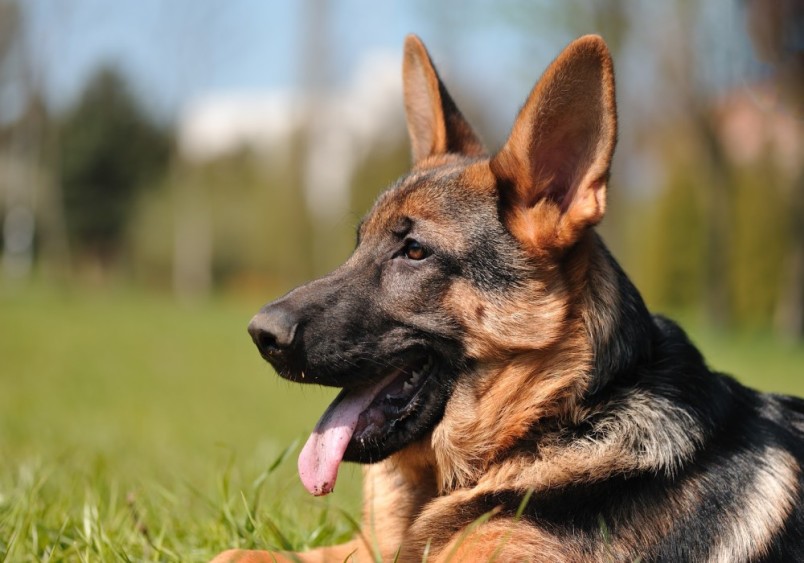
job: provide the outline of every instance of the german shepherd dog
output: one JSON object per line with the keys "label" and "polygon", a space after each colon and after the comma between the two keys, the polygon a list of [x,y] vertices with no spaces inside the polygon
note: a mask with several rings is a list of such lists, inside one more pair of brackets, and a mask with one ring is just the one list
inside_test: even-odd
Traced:
{"label": "german shepherd dog", "polygon": [[234,550],[222,553],[216,561],[585,561],[804,561],[804,400],[758,393],[709,368],[681,328],[668,319],[652,314],[593,228],[604,217],[608,176],[617,135],[613,64],[603,39],[590,35],[574,41],[551,64],[525,102],[502,149],[490,156],[445,89],[421,40],[411,35],[405,42],[403,68],[404,98],[414,163],[411,171],[385,191],[359,226],[356,250],[341,267],[263,307],[248,328],[262,356],[287,380],[342,388],[320,419],[300,455],[297,467],[303,484],[313,496],[332,493],[342,461],[364,463],[364,528],[355,541],[297,554]]}

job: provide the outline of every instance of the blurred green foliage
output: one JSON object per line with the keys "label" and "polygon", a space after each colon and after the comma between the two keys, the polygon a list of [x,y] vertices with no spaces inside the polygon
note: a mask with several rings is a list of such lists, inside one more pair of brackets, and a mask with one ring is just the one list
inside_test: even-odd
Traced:
{"label": "blurred green foliage", "polygon": [[667,186],[660,194],[655,206],[649,213],[651,220],[641,227],[648,235],[642,251],[645,258],[643,267],[645,283],[639,285],[649,302],[664,310],[676,310],[695,306],[702,298],[704,243],[703,216],[699,196],[700,184],[695,182],[694,171],[684,167],[678,167],[672,170]]}
{"label": "blurred green foliage", "polygon": [[765,158],[753,167],[743,169],[737,179],[735,190],[733,229],[734,240],[730,276],[732,286],[734,316],[738,323],[744,326],[768,326],[772,321],[783,287],[785,259],[790,250],[790,217],[786,210],[792,203],[777,169]]}
{"label": "blurred green foliage", "polygon": [[[35,84],[30,87],[17,120],[0,123],[0,178],[19,176],[18,185],[0,186],[0,218],[22,208],[35,215],[36,245],[30,256],[36,272],[61,284],[65,278],[52,276],[54,262],[69,263],[69,280],[104,284],[118,282],[174,291],[179,296],[207,297],[216,290],[260,295],[277,294],[339,265],[354,247],[354,229],[379,192],[408,169],[408,148],[399,131],[386,131],[394,145],[363,139],[365,146],[352,154],[347,211],[326,222],[315,216],[307,196],[312,135],[320,134],[313,121],[325,114],[310,109],[279,139],[266,146],[248,146],[210,158],[193,158],[180,148],[178,123],[156,124],[145,109],[145,90],[132,89],[120,68],[105,66],[91,76],[79,98],[63,112],[47,109]],[[435,44],[447,49],[470,30],[502,25],[522,43],[522,68],[512,71],[512,83],[520,82],[518,71],[526,69],[528,87],[536,74],[530,56],[545,47],[530,36],[533,27],[557,45],[558,38],[593,31],[604,32],[613,50],[621,81],[622,140],[610,186],[609,216],[601,227],[615,252],[654,308],[666,311],[708,310],[708,319],[748,327],[781,327],[779,319],[792,310],[787,329],[778,331],[799,340],[804,336],[804,289],[804,266],[795,271],[796,260],[804,262],[801,208],[804,203],[802,155],[787,157],[794,165],[781,166],[778,145],[804,146],[804,128],[755,102],[755,91],[715,83],[707,73],[718,61],[695,42],[711,31],[720,31],[704,9],[688,2],[669,3],[664,7],[618,0],[593,5],[577,1],[537,6],[514,0],[494,9],[475,2],[465,13],[437,4],[419,9],[448,28]],[[24,35],[24,12],[14,0],[1,0],[9,15],[7,39],[0,44],[0,66],[19,63],[13,55]],[[639,34],[642,22],[659,14],[676,25],[666,44],[652,43]],[[641,40],[639,58],[656,66],[653,90],[629,77],[626,62]],[[737,138],[763,138],[765,157],[738,162],[730,148]],[[455,87],[465,107],[484,117],[493,113],[474,88]],[[731,117],[754,122],[748,135],[728,133],[723,126]],[[628,171],[648,167],[653,185],[637,186]],[[747,48],[751,38],[719,37]],[[757,8],[756,18],[775,18],[775,12]],[[18,271],[26,273],[26,249],[22,249]],[[706,58],[694,64],[691,49],[698,48]],[[660,92],[662,99],[649,105],[642,98]],[[317,69],[312,63],[300,55],[299,68]],[[330,95],[322,82],[319,103]],[[0,68],[0,83],[9,72]]]}
{"label": "blurred green foliage", "polygon": [[126,227],[138,191],[164,174],[171,146],[170,133],[153,122],[118,70],[112,66],[99,69],[89,80],[81,97],[61,118],[57,125],[59,140],[57,179],[62,188],[67,229],[76,252],[104,262],[114,259],[120,251]]}
{"label": "blurred green foliage", "polygon": [[[706,232],[704,228],[706,217],[703,201],[707,178],[700,170],[682,161],[673,167],[657,199],[646,204],[630,205],[629,230],[636,249],[627,254],[626,264],[650,306],[656,310],[674,312],[691,310],[700,312],[704,294]],[[787,256],[791,249],[788,237],[791,229],[790,215],[784,211],[791,205],[789,192],[785,189],[776,169],[765,160],[753,165],[735,168],[735,181],[728,210],[730,246],[719,250],[725,252],[728,269],[725,274],[733,325],[748,328],[767,328],[772,326],[782,295]]]}

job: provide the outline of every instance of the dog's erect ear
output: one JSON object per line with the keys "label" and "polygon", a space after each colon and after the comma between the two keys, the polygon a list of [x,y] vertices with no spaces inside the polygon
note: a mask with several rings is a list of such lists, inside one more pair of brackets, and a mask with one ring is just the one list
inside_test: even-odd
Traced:
{"label": "dog's erect ear", "polygon": [[416,164],[431,156],[449,153],[457,153],[473,156],[484,155],[484,149],[471,127],[459,111],[440,79],[425,47],[416,35],[408,35],[405,41],[403,63],[403,87],[408,129],[411,141],[413,162]]}
{"label": "dog's erect ear", "polygon": [[607,46],[599,36],[585,36],[570,44],[549,67],[532,91],[517,118],[505,146],[491,159],[491,168],[500,185],[503,217],[509,229],[525,246],[536,253],[549,252],[565,248],[576,242],[585,228],[600,222],[605,212],[606,188],[612,156],[616,142],[616,114],[613,67]]}

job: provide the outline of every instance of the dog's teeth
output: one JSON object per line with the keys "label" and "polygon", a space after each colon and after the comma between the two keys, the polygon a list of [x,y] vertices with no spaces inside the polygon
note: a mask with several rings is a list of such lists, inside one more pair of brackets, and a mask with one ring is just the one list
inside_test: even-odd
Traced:
{"label": "dog's teeth", "polygon": [[391,394],[389,393],[390,394],[386,394],[386,399],[391,400],[392,398]]}
{"label": "dog's teeth", "polygon": [[406,381],[406,382],[403,383],[403,387],[402,388],[403,392],[407,392],[413,389],[413,385],[412,385]]}

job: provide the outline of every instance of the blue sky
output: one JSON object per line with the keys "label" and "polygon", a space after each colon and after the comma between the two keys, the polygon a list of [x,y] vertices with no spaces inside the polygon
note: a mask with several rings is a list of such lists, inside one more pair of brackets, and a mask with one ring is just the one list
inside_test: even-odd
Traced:
{"label": "blue sky", "polygon": [[[247,91],[297,87],[301,80],[301,52],[310,27],[306,12],[312,2],[249,0],[214,1],[206,0],[120,0],[22,0],[28,19],[28,41],[44,81],[49,99],[59,108],[76,98],[89,75],[101,63],[110,62],[121,66],[156,112],[168,118],[190,99],[211,91]],[[547,23],[532,34],[511,24],[510,15],[487,2],[444,3],[458,8],[437,7],[425,0],[377,2],[350,0],[320,3],[330,6],[326,26],[327,84],[348,80],[360,57],[378,49],[400,54],[404,36],[410,32],[419,33],[430,47],[444,77],[469,82],[488,95],[497,95],[509,116],[527,92],[528,85],[572,35],[552,28]],[[530,56],[533,68],[528,79],[521,80],[523,56]],[[550,2],[534,2],[535,10],[550,11]]]}
{"label": "blue sky", "polygon": [[[50,104],[60,110],[76,99],[91,73],[103,62],[120,66],[152,113],[167,123],[178,124],[187,107],[200,98],[231,94],[258,94],[275,90],[297,92],[302,84],[304,49],[312,36],[326,46],[317,59],[325,69],[322,86],[334,90],[352,79],[362,58],[382,50],[401,66],[401,49],[405,35],[413,31],[423,37],[450,92],[491,150],[501,145],[522,102],[545,67],[575,36],[601,31],[593,19],[594,9],[611,4],[590,0],[17,0],[27,15],[27,45]],[[656,184],[654,160],[643,150],[644,138],[657,125],[683,117],[683,89],[691,86],[700,92],[752,83],[744,21],[740,9],[744,0],[710,0],[700,3],[683,2],[696,11],[686,24],[679,19],[680,0],[622,0],[631,27],[626,40],[614,54],[617,79],[620,154],[631,154],[614,166],[623,172],[624,184],[637,187]],[[679,50],[683,41],[693,44],[689,77],[668,74],[668,53]],[[325,9],[323,30],[312,32],[310,9]]]}
{"label": "blue sky", "polygon": [[[325,88],[350,80],[361,57],[380,49],[401,58],[403,37],[411,31],[423,36],[443,77],[459,103],[471,96],[468,113],[507,128],[527,92],[551,59],[576,35],[598,31],[588,19],[592,0],[445,0],[438,2],[426,0],[338,0],[18,0],[26,12],[29,49],[50,101],[57,109],[73,101],[95,68],[106,61],[120,66],[155,114],[171,122],[190,101],[210,93],[298,89],[303,77],[302,51],[312,32],[308,10],[328,6],[322,40],[327,46],[322,55]],[[671,3],[659,3],[654,0],[630,0],[625,4],[636,23],[627,43],[616,56],[620,100],[630,98],[625,112],[655,111],[655,99],[664,104],[656,38],[672,32]],[[729,72],[733,38],[743,25],[735,19],[738,0],[709,0],[702,11],[708,44],[700,47],[702,65],[709,65],[703,77]]]}
{"label": "blue sky", "polygon": [[113,2],[101,0],[30,0],[25,4],[30,14],[30,34],[37,58],[45,70],[47,88],[52,100],[60,105],[75,97],[94,68],[103,63],[119,64],[144,94],[151,96],[156,107],[171,109],[201,91],[212,89],[274,88],[287,85],[294,80],[294,63],[288,55],[292,49],[299,18],[298,3],[249,1],[207,2],[146,0]]}

